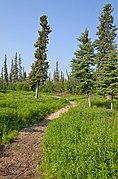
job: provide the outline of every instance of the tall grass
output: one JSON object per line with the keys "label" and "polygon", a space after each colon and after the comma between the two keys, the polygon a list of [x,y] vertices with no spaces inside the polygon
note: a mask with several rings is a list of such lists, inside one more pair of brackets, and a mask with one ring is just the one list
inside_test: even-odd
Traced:
{"label": "tall grass", "polygon": [[40,170],[43,170],[45,174],[45,178],[50,179],[109,179],[118,178],[118,148],[117,144],[118,140],[118,113],[114,111],[108,110],[110,109],[100,108],[100,109],[95,106],[91,108],[87,107],[84,99],[84,103],[80,101],[79,106],[69,110],[68,112],[61,117],[55,120],[54,122],[50,123],[47,129],[46,134],[43,145],[43,161]]}
{"label": "tall grass", "polygon": [[34,98],[34,93],[32,92],[14,92],[10,91],[12,92],[0,93],[0,145],[2,145],[6,143],[7,142],[11,141],[21,128],[29,126],[36,122],[37,122],[45,118],[47,115],[62,107],[68,103],[67,100],[63,99],[59,99],[55,98],[48,94],[49,95],[44,94],[40,94],[39,98],[38,100]]}

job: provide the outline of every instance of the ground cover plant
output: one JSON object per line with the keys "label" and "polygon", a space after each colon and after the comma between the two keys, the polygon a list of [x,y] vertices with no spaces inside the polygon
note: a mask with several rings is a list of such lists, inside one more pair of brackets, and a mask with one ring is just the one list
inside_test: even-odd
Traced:
{"label": "ground cover plant", "polygon": [[49,114],[60,108],[61,108],[67,104],[68,104],[67,100],[63,99],[56,98],[49,94],[39,94],[39,99],[35,99],[34,96],[34,92],[18,91],[20,92],[10,91],[6,91],[6,93],[0,93],[0,145],[2,145],[7,142],[11,141],[21,128],[30,126],[31,125],[43,119]]}
{"label": "ground cover plant", "polygon": [[[94,102],[94,106],[90,108],[87,105],[87,101],[79,97],[79,106],[69,110],[68,112],[61,117],[50,123],[47,129],[43,144],[43,161],[40,170],[45,173],[45,178],[56,179],[56,178],[63,179],[94,179],[109,179],[118,177],[118,145],[117,147],[118,139],[118,111],[111,111],[110,109],[102,108],[98,108],[96,104],[99,104],[93,98],[92,102]],[[74,99],[71,95],[70,99]],[[101,102],[102,104],[102,99],[100,99]]]}

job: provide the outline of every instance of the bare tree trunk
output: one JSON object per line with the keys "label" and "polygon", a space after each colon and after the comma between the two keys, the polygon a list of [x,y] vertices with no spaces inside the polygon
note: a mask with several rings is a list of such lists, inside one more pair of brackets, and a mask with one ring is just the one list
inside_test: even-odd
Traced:
{"label": "bare tree trunk", "polygon": [[91,96],[92,95],[88,94],[88,104],[90,108],[91,106]]}
{"label": "bare tree trunk", "polygon": [[111,101],[111,110],[113,110],[113,101]]}
{"label": "bare tree trunk", "polygon": [[36,88],[35,98],[38,99],[38,83],[37,81]]}
{"label": "bare tree trunk", "polygon": [[113,110],[113,96],[111,96],[111,110]]}

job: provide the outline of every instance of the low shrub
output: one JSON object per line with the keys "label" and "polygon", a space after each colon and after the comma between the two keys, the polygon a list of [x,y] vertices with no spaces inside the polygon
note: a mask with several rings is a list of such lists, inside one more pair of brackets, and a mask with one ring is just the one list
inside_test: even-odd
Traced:
{"label": "low shrub", "polygon": [[35,123],[43,119],[49,114],[62,107],[69,103],[68,102],[66,99],[60,99],[55,98],[50,95],[43,94],[39,94],[39,99],[35,99],[34,97],[34,93],[30,91],[31,92],[21,91],[22,92],[14,91],[6,91],[6,93],[0,93],[0,145],[2,145],[7,142],[11,142],[9,141],[13,139],[13,136],[16,136],[17,130],[18,132],[21,128],[30,126]]}

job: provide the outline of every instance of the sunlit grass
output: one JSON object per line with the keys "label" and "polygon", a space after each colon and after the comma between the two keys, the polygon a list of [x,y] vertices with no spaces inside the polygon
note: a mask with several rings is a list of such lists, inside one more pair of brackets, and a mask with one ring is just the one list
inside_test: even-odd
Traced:
{"label": "sunlit grass", "polygon": [[46,94],[40,93],[39,95],[39,99],[35,99],[34,97],[34,93],[32,92],[20,92],[10,91],[5,93],[0,93],[0,145],[2,145],[7,142],[11,141],[13,138],[21,128],[30,126],[31,125],[43,119],[49,114],[62,107],[69,103],[64,99],[60,99],[52,97],[50,94]]}
{"label": "sunlit grass", "polygon": [[110,179],[118,177],[118,148],[117,144],[118,140],[118,111],[112,111],[108,109],[104,108],[99,108],[95,105],[91,108],[88,107],[86,99],[79,99],[79,103],[78,107],[71,109],[65,114],[61,117],[55,120],[54,122],[50,123],[47,129],[46,134],[43,145],[43,161],[40,170],[43,170],[45,174],[47,179],[49,178],[51,179],[55,178],[64,179],[95,179],[93,178],[100,179]]}

